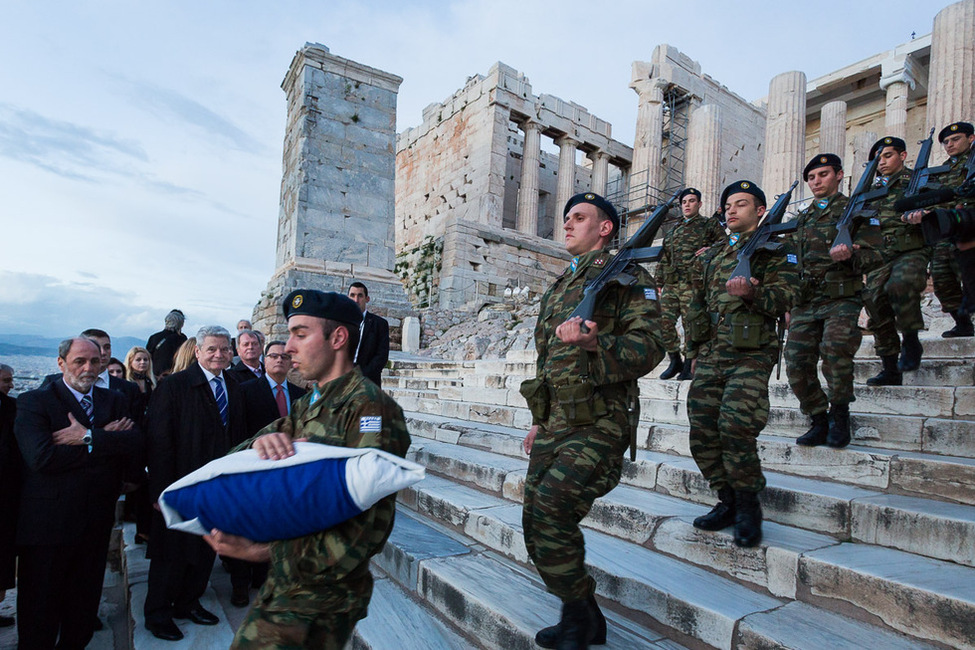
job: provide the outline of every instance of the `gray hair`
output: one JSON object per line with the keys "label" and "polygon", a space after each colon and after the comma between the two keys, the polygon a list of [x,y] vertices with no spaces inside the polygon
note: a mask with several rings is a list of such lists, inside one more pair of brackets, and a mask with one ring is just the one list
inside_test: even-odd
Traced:
{"label": "gray hair", "polygon": [[96,347],[100,352],[100,346],[93,339],[82,336],[80,337],[74,337],[62,340],[59,344],[58,349],[58,357],[62,359],[66,360],[71,348],[76,341],[84,341]]}
{"label": "gray hair", "polygon": [[14,373],[14,369],[10,366],[6,364],[0,363],[0,373],[5,372],[9,372],[12,376]]}
{"label": "gray hair", "polygon": [[197,343],[197,347],[201,348],[206,337],[221,337],[226,338],[229,344],[231,336],[228,330],[221,326],[215,325],[205,326],[200,328],[196,336]]}
{"label": "gray hair", "polygon": [[256,331],[250,329],[241,330],[238,334],[238,340],[242,340],[245,336],[248,337],[254,337],[258,341],[259,345],[262,344],[262,337],[260,333]]}
{"label": "gray hair", "polygon": [[164,325],[165,329],[174,330],[180,330],[183,326],[185,322],[185,316],[180,310],[174,309],[167,314],[164,320]]}

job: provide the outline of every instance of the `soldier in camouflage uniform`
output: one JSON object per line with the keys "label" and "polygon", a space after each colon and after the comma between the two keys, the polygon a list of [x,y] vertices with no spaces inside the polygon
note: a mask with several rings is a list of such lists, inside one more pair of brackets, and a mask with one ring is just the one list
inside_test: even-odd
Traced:
{"label": "soldier in camouflage uniform", "polygon": [[655,280],[638,264],[627,270],[637,279],[630,287],[612,283],[600,296],[591,322],[569,317],[582,299],[584,286],[601,272],[611,258],[607,248],[620,221],[611,203],[590,192],[570,198],[564,209],[565,248],[575,256],[570,265],[543,296],[534,336],[538,353],[536,377],[523,383],[522,391],[532,411],[533,425],[523,445],[530,458],[524,489],[523,529],[527,550],[548,589],[564,602],[560,624],[539,631],[535,641],[544,648],[585,648],[591,643],[605,643],[606,624],[594,598],[595,582],[586,569],[584,542],[579,525],[595,499],[611,491],[621,479],[622,455],[630,444],[639,416],[637,379],[655,367],[663,357]]}
{"label": "soldier in camouflage uniform", "polygon": [[[322,648],[339,650],[345,647],[356,622],[366,616],[374,582],[368,568],[370,558],[382,549],[394,524],[395,495],[388,496],[358,516],[327,530],[304,537],[261,544],[216,531],[206,538],[218,553],[252,561],[271,561],[268,578],[236,635],[232,647],[241,649]],[[254,447],[264,459],[277,460],[294,454],[292,440],[301,438],[324,444],[357,448],[373,447],[404,457],[411,442],[400,407],[351,364],[351,351],[355,350],[362,315],[355,303],[341,294],[299,289],[287,297],[283,306],[291,334],[286,348],[303,378],[314,381],[314,389],[295,403],[289,415],[269,425],[233,451]]]}
{"label": "soldier in camouflage uniform", "polygon": [[[888,136],[877,141],[870,150],[869,160],[879,157],[875,187],[887,187],[887,194],[867,204],[866,208],[877,212],[876,218],[880,223],[881,249],[881,265],[867,273],[864,301],[869,318],[868,328],[873,332],[875,349],[882,362],[882,370],[878,375],[867,380],[868,386],[902,385],[902,369],[912,370],[918,368],[923,349],[918,339],[918,333],[924,326],[919,300],[927,282],[927,267],[930,256],[930,248],[926,246],[920,227],[904,223],[894,205],[903,195],[910,181],[911,171],[903,165],[907,155],[905,142],[900,138]],[[897,332],[903,336],[903,343]]]}
{"label": "soldier in camouflage uniform", "polygon": [[[850,226],[854,238],[853,251],[845,245],[833,248],[833,242],[837,235],[837,223],[848,203],[848,198],[838,190],[844,177],[841,159],[833,153],[817,155],[805,167],[804,176],[814,198],[812,203],[798,215],[796,232],[789,238],[797,253],[800,276],[800,292],[790,317],[788,342],[785,349],[786,368],[790,385],[799,402],[802,412],[811,417],[812,427],[796,440],[799,445],[814,446],[825,443],[832,447],[843,447],[850,443],[849,403],[855,400],[853,388],[854,357],[863,338],[857,321],[863,305],[861,297],[862,277],[866,266],[876,265],[877,257],[870,247],[877,245],[879,222],[873,220],[874,226],[859,220]],[[829,395],[821,388],[817,370],[820,357]],[[869,241],[871,230],[875,236]]]}
{"label": "soldier in camouflage uniform", "polygon": [[739,181],[728,186],[721,195],[731,236],[726,244],[715,245],[701,258],[695,281],[695,295],[689,318],[688,344],[698,350],[695,374],[687,399],[691,452],[702,473],[719,497],[719,503],[707,514],[694,520],[694,527],[713,531],[735,524],[734,542],[740,546],[755,546],[761,539],[761,509],[757,498],[765,485],[755,440],[766,424],[769,412],[768,381],[778,355],[776,320],[792,306],[798,284],[796,257],[787,244],[776,251],[760,250],[751,258],[752,278],[730,278],[739,252],[754,233],[765,210],[765,195],[753,182]]}
{"label": "soldier in camouflage uniform", "polygon": [[679,195],[683,218],[664,236],[661,259],[657,272],[660,288],[661,326],[665,349],[670,358],[670,366],[661,374],[660,379],[666,380],[678,375],[678,380],[692,379],[692,356],[685,351],[684,359],[681,358],[680,342],[676,328],[677,318],[681,318],[686,327],[686,314],[692,292],[691,273],[695,258],[713,244],[724,239],[724,229],[717,219],[701,215],[701,192],[693,188],[686,188]]}
{"label": "soldier in camouflage uniform", "polygon": [[[975,306],[964,304],[960,270],[956,258],[956,244],[949,240],[942,240],[935,245],[931,265],[931,273],[934,291],[941,304],[942,311],[951,315],[955,321],[955,326],[941,335],[946,338],[974,336],[975,330],[971,318],[971,313]],[[949,157],[943,164],[949,167],[948,171],[937,176],[937,183],[954,189],[965,181],[967,175],[966,164],[975,137],[972,123],[956,122],[942,129],[938,137]],[[975,200],[970,199],[961,201],[954,200],[936,207],[953,208],[959,205],[963,207],[975,207]]]}

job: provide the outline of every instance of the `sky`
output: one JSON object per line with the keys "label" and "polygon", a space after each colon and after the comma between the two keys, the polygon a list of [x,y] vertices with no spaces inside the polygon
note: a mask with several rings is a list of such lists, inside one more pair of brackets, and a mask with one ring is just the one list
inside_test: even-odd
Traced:
{"label": "sky", "polygon": [[832,3],[680,1],[468,0],[453,2],[386,0],[127,2],[103,0],[35,2],[0,0],[0,317],[0,334],[68,335],[89,327],[141,338],[161,328],[164,315],[175,306],[187,313],[187,333],[207,324],[233,325],[250,314],[273,272],[286,104],[280,85],[295,52],[307,42],[323,43],[334,54],[402,76],[397,113],[397,131],[419,124],[423,107],[446,99],[472,75],[485,73],[500,60],[528,76],[535,94],[548,93],[580,104],[612,124],[615,139],[633,144],[638,96],[628,87],[633,60],[650,60],[655,45],[668,42],[701,64],[703,71],[750,101],[766,96],[771,77],[788,70],[803,70],[809,80],[931,32],[935,14],[949,2],[846,2],[839,12]]}

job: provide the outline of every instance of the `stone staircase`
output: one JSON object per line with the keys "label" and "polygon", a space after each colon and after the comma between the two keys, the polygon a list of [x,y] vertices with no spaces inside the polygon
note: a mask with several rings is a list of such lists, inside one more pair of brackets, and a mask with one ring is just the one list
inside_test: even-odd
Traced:
{"label": "stone staircase", "polygon": [[[762,648],[975,648],[975,339],[924,339],[925,357],[918,372],[905,374],[905,386],[874,388],[858,383],[853,411],[854,443],[844,450],[797,447],[793,440],[809,426],[784,379],[771,383],[771,418],[759,441],[769,487],[763,496],[765,540],[754,550],[735,547],[729,530],[712,533],[695,530],[690,522],[715,501],[688,452],[685,399],[689,383],[641,379],[642,410],[637,461],[625,463],[621,485],[596,503],[584,522],[588,563],[599,584],[598,595],[611,620],[607,648],[675,647]],[[397,358],[383,385],[407,412],[413,443],[409,456],[429,468],[428,478],[400,495],[401,512],[389,543],[376,563],[383,573],[383,596],[409,605],[395,607],[398,625],[443,641],[426,647],[533,648],[534,631],[558,619],[559,603],[545,591],[529,562],[522,538],[520,506],[527,463],[520,445],[531,418],[517,389],[522,379],[534,373],[533,355],[513,352],[504,360],[454,362]],[[857,358],[857,382],[875,374],[880,366],[868,337]],[[381,642],[364,643],[372,627],[381,640],[380,606],[376,605],[356,636],[362,647],[383,647]]]}

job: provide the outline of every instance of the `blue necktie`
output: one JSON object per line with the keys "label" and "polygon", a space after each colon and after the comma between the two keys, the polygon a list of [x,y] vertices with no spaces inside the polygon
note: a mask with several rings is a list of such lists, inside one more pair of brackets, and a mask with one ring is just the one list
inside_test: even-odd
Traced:
{"label": "blue necktie", "polygon": [[89,395],[85,395],[81,398],[80,403],[84,410],[88,418],[89,424],[93,424],[93,406],[92,399]]}
{"label": "blue necktie", "polygon": [[228,423],[228,403],[226,394],[220,381],[215,377],[212,381],[214,385],[214,392],[216,401],[220,414],[221,421],[225,427]]}

